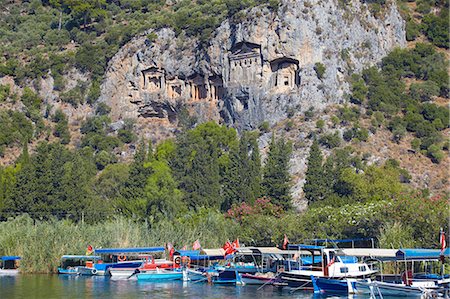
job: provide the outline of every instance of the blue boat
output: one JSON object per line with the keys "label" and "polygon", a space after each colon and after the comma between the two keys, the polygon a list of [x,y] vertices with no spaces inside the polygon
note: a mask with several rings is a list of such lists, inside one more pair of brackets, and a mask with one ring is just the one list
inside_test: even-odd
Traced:
{"label": "blue boat", "polygon": [[142,265],[143,261],[138,256],[143,255],[160,252],[164,252],[165,248],[163,247],[139,247],[137,248],[105,248],[95,249],[94,252],[96,255],[100,255],[102,259],[98,262],[93,265],[95,275],[110,275],[110,268],[113,267],[117,270],[118,269],[132,269],[132,273],[136,269]]}
{"label": "blue boat", "polygon": [[138,281],[159,282],[163,282],[181,280],[183,279],[183,274],[181,271],[177,270],[164,270],[156,269],[158,270],[144,272],[136,274],[137,279]]}
{"label": "blue boat", "polygon": [[1,256],[0,259],[0,276],[5,276],[16,275],[19,273],[18,266],[18,261],[22,258],[18,256]]}
{"label": "blue boat", "polygon": [[322,294],[324,293],[339,294],[348,294],[355,293],[356,287],[356,279],[337,279],[318,277],[311,276],[312,283],[313,285],[314,293],[318,293]]}
{"label": "blue boat", "polygon": [[63,255],[61,258],[61,265],[58,269],[58,274],[71,275],[79,275],[80,273],[81,267],[86,267],[86,262],[92,262],[100,260],[100,256],[96,256],[76,255]]}

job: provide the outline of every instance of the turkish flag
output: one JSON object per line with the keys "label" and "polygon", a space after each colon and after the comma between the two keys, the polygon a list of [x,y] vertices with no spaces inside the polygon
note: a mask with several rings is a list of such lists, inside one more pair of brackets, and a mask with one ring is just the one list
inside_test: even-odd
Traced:
{"label": "turkish flag", "polygon": [[224,255],[232,254],[234,251],[232,243],[231,244],[228,240],[221,249],[224,249],[225,253]]}
{"label": "turkish flag", "polygon": [[284,250],[288,248],[287,247],[289,243],[289,241],[285,233],[284,238],[283,245],[282,247]]}
{"label": "turkish flag", "polygon": [[201,248],[201,246],[199,240],[197,239],[193,244],[193,250],[197,250]]}
{"label": "turkish flag", "polygon": [[232,243],[232,247],[235,249],[239,248],[240,246],[238,238]]}
{"label": "turkish flag", "polygon": [[446,247],[446,242],[445,233],[441,228],[440,237],[441,253],[442,254]]}

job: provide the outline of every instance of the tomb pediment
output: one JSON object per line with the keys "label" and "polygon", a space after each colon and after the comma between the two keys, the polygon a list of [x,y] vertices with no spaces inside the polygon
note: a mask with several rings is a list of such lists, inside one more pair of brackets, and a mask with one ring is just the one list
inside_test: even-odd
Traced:
{"label": "tomb pediment", "polygon": [[248,42],[243,41],[236,44],[230,49],[230,58],[231,60],[236,59],[240,59],[260,56],[260,45]]}

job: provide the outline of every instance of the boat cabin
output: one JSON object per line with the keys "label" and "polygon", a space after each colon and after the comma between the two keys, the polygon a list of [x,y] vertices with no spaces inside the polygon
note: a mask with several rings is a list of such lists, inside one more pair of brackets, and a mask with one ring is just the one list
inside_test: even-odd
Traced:
{"label": "boat cabin", "polygon": [[19,261],[21,260],[21,257],[17,256],[1,256],[0,259],[0,269],[7,270],[13,270],[18,269],[19,265]]}
{"label": "boat cabin", "polygon": [[6,276],[10,275],[14,275],[18,274],[19,270],[18,271],[19,265],[19,261],[22,259],[18,256],[1,256],[0,259],[0,276],[6,275]]}
{"label": "boat cabin", "polygon": [[58,269],[58,274],[79,274],[79,267],[93,267],[93,263],[100,261],[101,257],[100,256],[84,255],[63,255],[61,258],[61,263],[59,268]]}

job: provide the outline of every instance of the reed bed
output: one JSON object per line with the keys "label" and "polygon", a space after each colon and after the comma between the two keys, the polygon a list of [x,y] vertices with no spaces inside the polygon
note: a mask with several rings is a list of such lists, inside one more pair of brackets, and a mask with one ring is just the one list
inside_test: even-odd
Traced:
{"label": "reed bed", "polygon": [[228,220],[218,213],[209,211],[201,215],[189,216],[173,221],[163,221],[153,225],[143,222],[138,222],[123,218],[119,218],[95,224],[85,224],[62,220],[36,221],[25,215],[0,223],[0,255],[18,255],[22,257],[21,264],[21,271],[25,273],[55,273],[60,262],[60,257],[65,254],[85,254],[87,246],[91,245],[95,248],[157,246],[162,246],[167,242],[171,242],[179,248],[185,245],[190,248],[195,240],[199,239],[204,248],[222,246],[225,241],[235,236],[237,228],[235,224]]}

